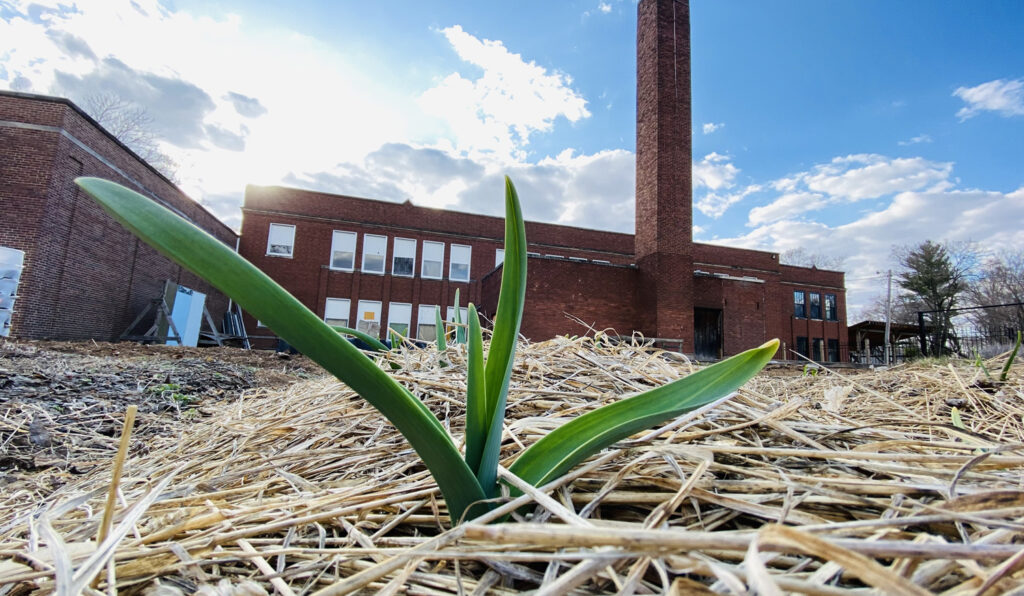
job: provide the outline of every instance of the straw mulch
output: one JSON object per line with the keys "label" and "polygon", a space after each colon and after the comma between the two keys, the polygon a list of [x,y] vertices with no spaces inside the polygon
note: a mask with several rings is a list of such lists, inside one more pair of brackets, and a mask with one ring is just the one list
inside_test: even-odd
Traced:
{"label": "straw mulch", "polygon": [[[613,593],[1001,594],[1024,591],[1024,391],[1020,364],[1002,384],[972,362],[932,363],[879,371],[821,371],[814,375],[772,366],[731,400],[680,419],[601,453],[560,480],[499,507],[492,517],[513,513],[509,523],[466,523],[451,529],[437,488],[407,444],[378,413],[331,378],[299,383],[284,391],[253,392],[209,418],[184,422],[126,460],[110,537],[97,551],[95,540],[114,463],[72,480],[43,502],[6,511],[0,522],[0,595],[83,589],[87,593],[215,594],[396,593],[420,594]],[[519,450],[572,416],[627,394],[686,375],[695,366],[679,357],[633,345],[606,346],[589,339],[561,339],[519,347],[506,420],[506,467]],[[425,349],[394,354],[395,377],[421,396],[457,438],[462,434],[464,359],[457,347],[443,355]],[[1006,355],[984,364],[995,378]],[[964,428],[954,426],[950,407],[957,406]]]}

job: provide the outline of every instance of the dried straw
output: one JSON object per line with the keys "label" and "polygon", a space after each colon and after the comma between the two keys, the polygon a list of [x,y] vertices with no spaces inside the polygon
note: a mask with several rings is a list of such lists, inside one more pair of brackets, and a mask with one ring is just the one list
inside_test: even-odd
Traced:
{"label": "dried straw", "polygon": [[[1020,364],[1005,383],[993,382],[969,362],[905,364],[885,371],[824,370],[813,377],[783,366],[771,367],[730,401],[619,444],[553,483],[503,504],[487,518],[450,528],[438,489],[406,443],[379,414],[341,384],[328,378],[298,383],[283,391],[253,391],[200,420],[166,423],[167,432],[132,450],[120,482],[112,571],[97,586],[107,593],[330,594],[361,592],[429,594],[695,593],[856,594],[870,587],[887,594],[993,594],[1024,590],[1021,538],[1024,534],[1024,396]],[[503,465],[546,432],[583,411],[692,372],[692,362],[635,343],[618,345],[592,338],[562,339],[521,345],[510,391]],[[113,460],[69,481],[37,503],[2,493],[7,508],[0,522],[0,595],[52,591],[81,574],[86,560],[98,572],[106,563],[93,540],[101,521]],[[456,346],[442,356],[428,350],[397,352],[380,364],[422,398],[456,438],[462,433],[465,354]],[[157,480],[173,476],[156,500],[145,498]],[[959,406],[963,428],[952,425],[950,404]],[[502,469],[502,480],[514,486],[519,481]],[[998,371],[1005,354],[985,364]],[[507,523],[484,523],[510,514]]]}

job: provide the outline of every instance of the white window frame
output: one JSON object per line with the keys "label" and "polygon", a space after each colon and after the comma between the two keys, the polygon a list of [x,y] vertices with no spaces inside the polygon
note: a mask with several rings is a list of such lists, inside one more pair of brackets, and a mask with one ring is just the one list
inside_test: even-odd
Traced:
{"label": "white window frame", "polygon": [[[414,239],[396,237],[394,240],[394,246],[391,271],[393,276],[408,277],[415,277],[416,245],[417,241]],[[398,258],[409,258],[411,265],[411,269],[409,273],[397,273],[396,262]],[[411,255],[409,253],[411,243]]]}
{"label": "white window frame", "polygon": [[[387,241],[387,236],[370,234],[363,234],[363,241],[361,267],[361,271],[365,273],[384,275],[386,269]],[[380,270],[367,269],[367,256],[379,256],[381,259]],[[370,247],[371,241],[375,246],[379,241],[379,246]]]}
{"label": "white window frame", "polygon": [[[334,230],[332,236],[332,242],[329,266],[330,270],[353,272],[356,252],[357,233],[353,232],[338,230]],[[351,266],[347,268],[335,266],[335,252],[351,252],[352,258]]]}
{"label": "white window frame", "polygon": [[[471,276],[472,246],[468,245],[452,244],[450,248],[449,280],[461,282],[470,282]],[[465,265],[465,269],[466,273],[464,278],[460,277],[455,277],[454,273],[456,265]],[[456,261],[456,254],[465,252],[465,260]]]}
{"label": "white window frame", "polygon": [[501,248],[497,248],[495,252],[495,261],[494,266],[495,268],[503,264],[505,251]]}
{"label": "white window frame", "polygon": [[[351,300],[347,298],[333,298],[329,297],[325,300],[324,321],[330,325],[335,326],[341,326],[351,328]],[[333,314],[337,315],[344,312],[344,320],[337,316],[329,316]],[[345,324],[336,323],[332,323],[331,320],[336,321],[342,320]]]}
{"label": "white window frame", "polygon": [[[424,240],[423,243],[420,273],[420,276],[425,279],[443,279],[443,265],[444,259],[445,243],[441,242],[429,241]],[[437,276],[427,275],[428,268],[427,263],[431,263],[438,262]],[[440,251],[439,259],[434,258],[438,246]],[[428,256],[431,257],[428,261]]]}
{"label": "white window frame", "polygon": [[[291,224],[270,223],[268,231],[266,255],[281,258],[293,258],[294,254],[295,236],[296,226]],[[280,235],[282,233],[289,234],[288,243],[279,242],[275,243],[275,229],[279,230],[277,240],[284,240]],[[272,251],[273,246],[287,246],[289,250],[287,253],[277,252]],[[285,232],[285,229],[290,229],[290,232]]]}
{"label": "white window frame", "polygon": [[409,337],[411,325],[412,305],[408,303],[389,302],[388,323],[388,336],[390,339],[390,330],[393,329],[395,324],[400,324],[405,325],[405,332],[399,332],[403,337]]}
{"label": "white window frame", "polygon": [[[363,332],[378,338],[380,337],[380,326],[382,311],[382,301],[359,300],[355,319],[356,323],[355,329]],[[376,333],[373,333],[372,324],[376,324]],[[367,314],[373,314],[372,318],[365,318]],[[370,323],[370,325],[363,325],[363,323]]]}
{"label": "white window frame", "polygon": [[[453,323],[455,322],[455,313],[454,306],[447,306],[447,317],[446,321]],[[460,319],[463,324],[466,324],[468,320],[468,307],[460,307]]]}
{"label": "white window frame", "polygon": [[[417,315],[416,338],[426,341],[435,341],[437,336],[436,320],[435,315],[437,305],[424,305],[420,304],[417,309]],[[426,325],[434,328],[434,338],[423,338],[421,328]]]}

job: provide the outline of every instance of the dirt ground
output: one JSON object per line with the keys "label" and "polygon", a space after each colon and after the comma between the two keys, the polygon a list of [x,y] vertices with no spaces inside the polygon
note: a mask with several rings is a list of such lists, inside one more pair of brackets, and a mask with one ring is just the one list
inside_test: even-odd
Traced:
{"label": "dirt ground", "polygon": [[[56,489],[67,476],[81,473],[110,458],[116,451],[125,410],[132,403],[139,407],[133,438],[143,438],[159,433],[177,432],[182,422],[208,416],[210,407],[220,401],[237,399],[243,392],[258,389],[270,390],[325,374],[319,366],[302,356],[226,347],[195,348],[132,343],[12,341],[0,339],[0,487],[24,478],[24,474],[48,471],[50,489]],[[132,441],[137,448],[144,448],[145,441]]]}

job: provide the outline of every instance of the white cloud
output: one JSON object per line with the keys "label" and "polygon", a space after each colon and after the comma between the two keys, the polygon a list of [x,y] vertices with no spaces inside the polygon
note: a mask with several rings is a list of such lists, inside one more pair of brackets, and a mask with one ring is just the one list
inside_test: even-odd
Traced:
{"label": "white cloud", "polygon": [[[1008,193],[1003,192],[954,188],[951,164],[931,162],[922,158],[892,159],[876,155],[856,155],[837,158],[803,172],[774,181],[765,186],[781,194],[770,203],[751,209],[748,220],[749,232],[742,236],[714,240],[721,244],[781,252],[797,248],[842,258],[847,275],[848,306],[854,323],[859,309],[869,305],[880,290],[873,280],[876,272],[894,266],[890,261],[892,245],[916,244],[927,240],[972,240],[991,248],[1024,245],[1024,230],[1016,223],[1024,220],[1024,187]],[[867,198],[879,198],[882,205],[867,212],[824,208]]]}
{"label": "white cloud", "polygon": [[735,178],[740,171],[730,162],[730,158],[717,153],[713,152],[704,157],[700,162],[695,162],[692,167],[693,171],[693,185],[695,189],[705,187],[713,191],[733,187]]}
{"label": "white cloud", "polygon": [[477,79],[468,79],[457,73],[452,73],[420,96],[418,103],[424,111],[445,121],[449,129],[449,138],[458,151],[490,154],[505,160],[522,160],[525,156],[524,148],[531,134],[550,130],[558,116],[574,122],[590,116],[585,99],[570,87],[572,80],[566,75],[548,70],[511,52],[499,41],[477,39],[457,25],[441,30],[461,59],[483,69],[483,74]]}
{"label": "white cloud", "polygon": [[993,111],[1005,117],[1024,115],[1024,79],[998,79],[970,87],[959,87],[952,94],[962,99],[967,105],[959,110],[957,114],[961,121],[968,119],[983,111]]}
{"label": "white cloud", "polygon": [[702,125],[703,134],[707,135],[712,133],[720,129],[726,125],[723,123],[715,123],[709,122]]}
{"label": "white cloud", "polygon": [[610,4],[606,2],[600,2],[598,6],[599,11],[606,14],[611,12],[612,8]]}
{"label": "white cloud", "polygon": [[523,206],[524,215],[528,220],[553,222],[581,227],[632,233],[634,228],[634,156],[632,152],[621,150],[602,151],[592,155],[574,155],[570,149],[534,164],[522,162],[498,167],[465,157],[458,157],[449,152],[404,144],[388,144],[358,163],[341,164],[328,171],[292,175],[286,183],[333,192],[393,201],[411,200],[417,204],[494,215],[503,214],[503,176],[507,174],[514,180]]}
{"label": "white cloud", "polygon": [[761,191],[763,187],[756,185],[750,185],[737,192],[727,193],[710,192],[697,200],[695,206],[700,212],[709,217],[718,219],[732,206],[743,200],[748,196]]}
{"label": "white cloud", "polygon": [[897,143],[901,146],[906,146],[923,143],[930,143],[934,141],[931,136],[923,133],[910,139],[905,141],[900,141]]}
{"label": "white cloud", "polygon": [[[334,191],[385,199],[410,197],[424,204],[473,209],[471,182],[517,168],[536,181],[539,191],[551,205],[535,211],[582,225],[622,227],[633,215],[621,215],[624,188],[632,201],[632,165],[626,173],[621,152],[571,157],[543,166],[525,163],[525,149],[533,135],[551,130],[561,118],[574,123],[589,116],[584,97],[572,89],[570,76],[546,69],[508,50],[500,41],[478,39],[455,25],[442,31],[460,59],[481,74],[470,77],[454,73],[439,78],[434,88],[399,88],[379,73],[395,70],[374,62],[373,51],[345,46],[344,40],[322,41],[285,28],[261,27],[237,15],[210,18],[167,8],[157,0],[112,0],[65,7],[53,0],[49,9],[27,0],[4,3],[5,17],[0,19],[0,87],[16,86],[39,93],[66,95],[81,105],[88,94],[101,89],[117,89],[150,110],[163,133],[161,147],[181,164],[182,188],[228,223],[237,223],[244,184],[279,184],[289,180]],[[572,194],[606,172],[603,185],[588,197]],[[453,181],[438,182],[434,170],[452,171]],[[596,207],[607,198],[612,208]],[[560,171],[569,181],[555,181]],[[391,166],[408,164],[409,172]]]}
{"label": "white cloud", "polygon": [[948,187],[953,164],[948,162],[933,162],[919,157],[890,159],[882,155],[868,154],[858,154],[835,158],[829,163],[816,166],[812,171],[799,175],[798,179],[811,190],[851,201],[876,198],[897,192]]}
{"label": "white cloud", "polygon": [[748,217],[748,226],[756,226],[788,218],[813,211],[820,210],[828,204],[823,195],[817,193],[799,192],[783,195],[768,205],[756,207],[750,210]]}

